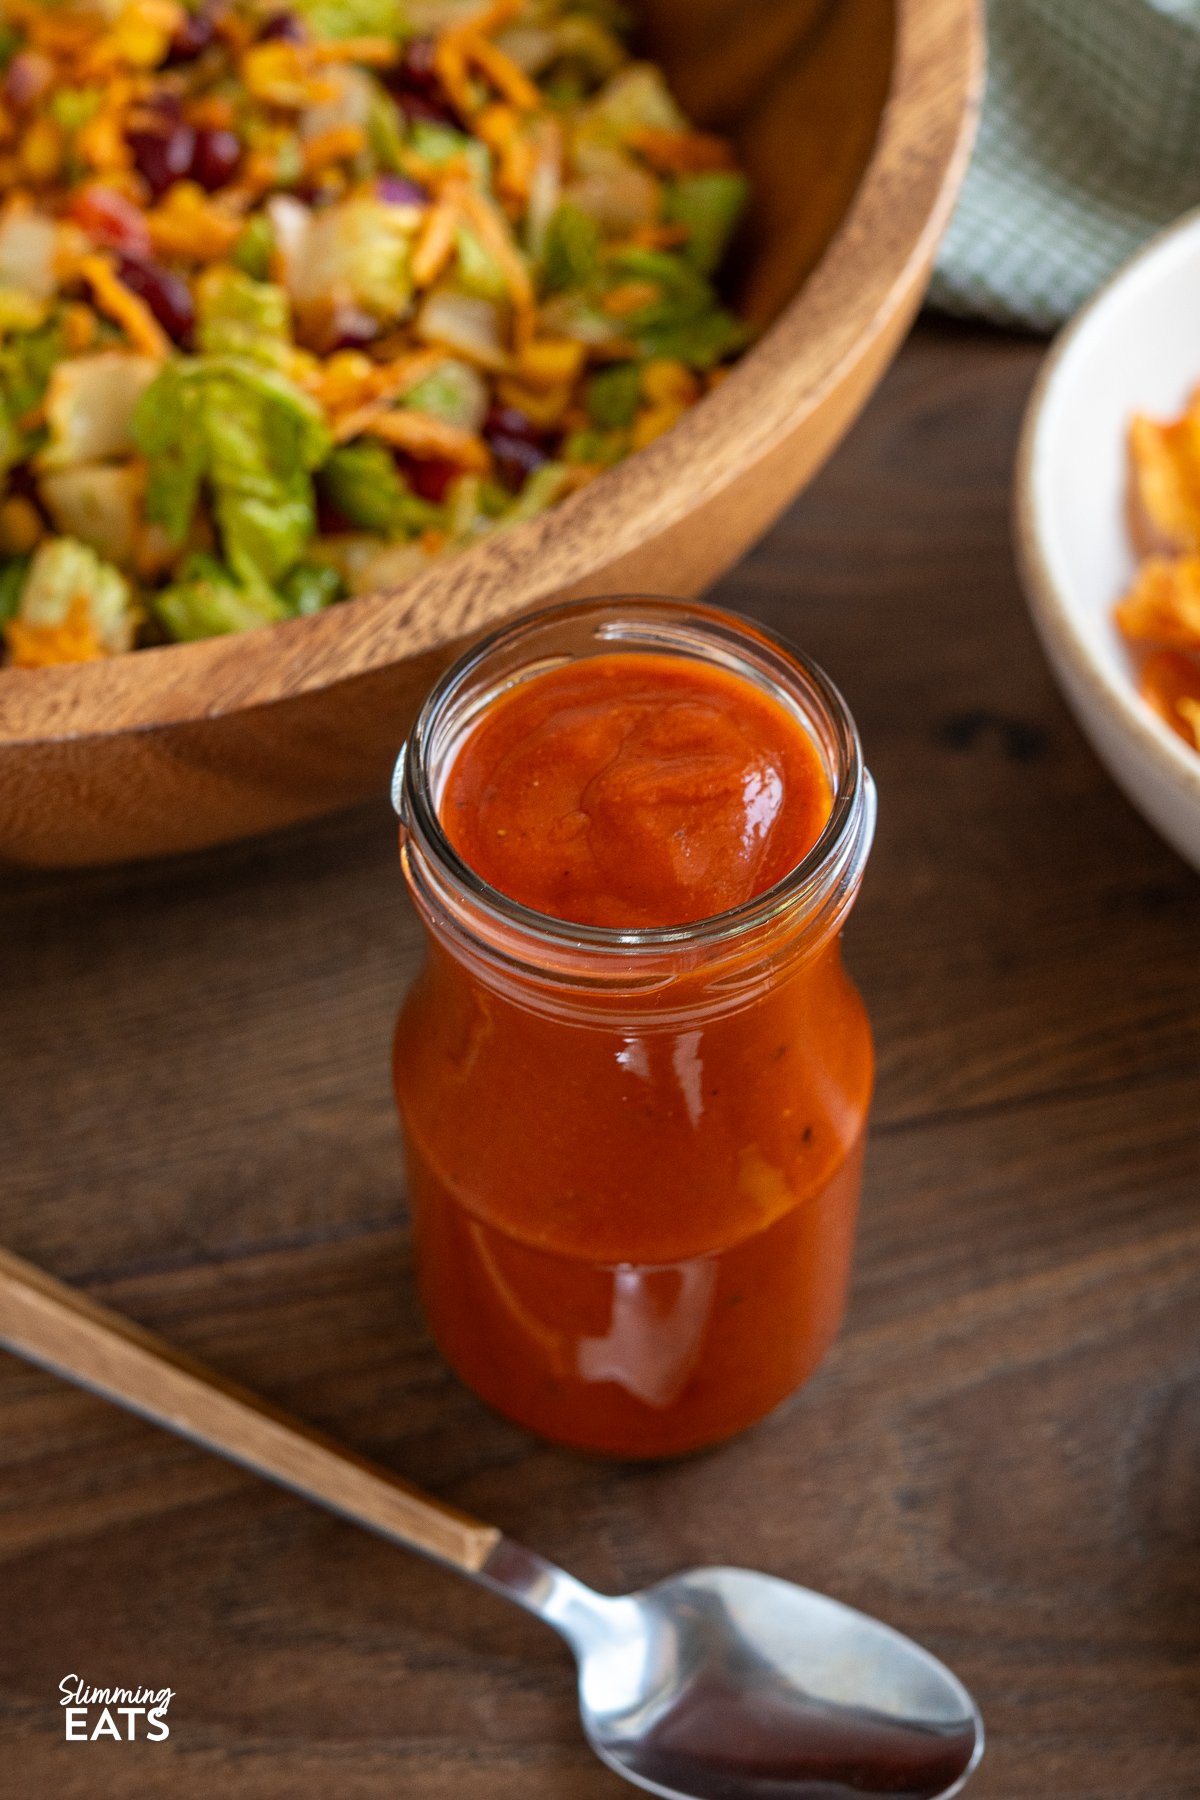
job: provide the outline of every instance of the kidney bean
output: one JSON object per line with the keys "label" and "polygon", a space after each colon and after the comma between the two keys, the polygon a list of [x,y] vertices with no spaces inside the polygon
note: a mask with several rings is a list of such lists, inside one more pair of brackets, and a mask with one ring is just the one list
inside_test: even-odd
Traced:
{"label": "kidney bean", "polygon": [[546,463],[548,456],[543,448],[523,437],[515,437],[499,434],[489,438],[489,445],[492,452],[496,474],[503,485],[513,491],[519,490],[529,475]]}
{"label": "kidney bean", "polygon": [[207,12],[200,10],[188,14],[172,39],[167,58],[167,66],[193,61],[212,45],[216,36],[214,24]]}
{"label": "kidney bean", "polygon": [[160,198],[174,183],[190,175],[196,148],[196,134],[193,128],[180,120],[172,122],[164,119],[164,127],[137,127],[127,132],[127,140],[134,156],[136,166],[155,198]]}
{"label": "kidney bean", "polygon": [[525,413],[514,407],[493,404],[489,409],[483,427],[483,436],[489,440],[495,436],[521,440],[540,449],[545,435]]}
{"label": "kidney bean", "polygon": [[169,337],[184,349],[190,346],[194,328],[194,308],[190,291],[186,283],[180,276],[156,263],[124,255],[119,261],[117,272],[122,282],[141,299]]}
{"label": "kidney bean", "polygon": [[379,336],[380,328],[378,320],[364,310],[352,305],[342,305],[335,308],[327,331],[329,350],[360,349],[372,343]]}
{"label": "kidney bean", "polygon": [[385,77],[388,86],[407,117],[456,126],[458,122],[441,82],[436,66],[436,44],[432,37],[419,37],[409,40],[399,61]]}
{"label": "kidney bean", "polygon": [[259,40],[274,40],[296,43],[305,42],[307,35],[302,23],[294,14],[285,11],[276,14],[266,22],[259,34]]}
{"label": "kidney bean", "polygon": [[190,173],[202,187],[211,192],[228,184],[235,176],[241,160],[242,148],[236,133],[220,128],[205,128],[197,131]]}
{"label": "kidney bean", "polygon": [[402,458],[401,463],[402,469],[413,491],[420,497],[434,504],[441,504],[445,499],[450,486],[461,473],[461,467],[452,461],[439,458],[422,459]]}

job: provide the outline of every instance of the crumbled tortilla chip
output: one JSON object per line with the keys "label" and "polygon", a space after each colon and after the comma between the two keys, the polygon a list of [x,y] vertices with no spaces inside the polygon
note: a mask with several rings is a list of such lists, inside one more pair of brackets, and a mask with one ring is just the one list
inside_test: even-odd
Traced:
{"label": "crumbled tortilla chip", "polygon": [[1200,551],[1200,421],[1191,411],[1164,425],[1140,414],[1132,420],[1129,436],[1134,500],[1138,513],[1134,526],[1154,548],[1179,552]]}
{"label": "crumbled tortilla chip", "polygon": [[1132,641],[1181,650],[1200,651],[1200,554],[1177,558],[1151,557],[1142,564],[1131,589],[1115,609],[1116,622],[1123,635]]}
{"label": "crumbled tortilla chip", "polygon": [[1174,651],[1159,651],[1150,656],[1143,667],[1139,686],[1142,696],[1174,731],[1194,748],[1200,749],[1200,662]]}

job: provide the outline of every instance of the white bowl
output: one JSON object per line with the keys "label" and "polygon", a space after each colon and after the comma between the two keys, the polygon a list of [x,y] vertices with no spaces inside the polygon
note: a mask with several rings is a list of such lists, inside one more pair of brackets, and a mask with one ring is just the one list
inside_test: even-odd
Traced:
{"label": "white bowl", "polygon": [[1134,665],[1111,616],[1114,604],[1128,587],[1137,562],[1128,533],[1128,423],[1135,411],[1165,418],[1179,411],[1200,382],[1200,211],[1186,216],[1146,246],[1099,293],[1059,338],[1038,381],[1026,415],[1017,464],[1015,526],[1018,560],[1033,619],[1054,672],[1082,728],[1120,788],[1180,854],[1200,870],[1200,757],[1138,695]]}

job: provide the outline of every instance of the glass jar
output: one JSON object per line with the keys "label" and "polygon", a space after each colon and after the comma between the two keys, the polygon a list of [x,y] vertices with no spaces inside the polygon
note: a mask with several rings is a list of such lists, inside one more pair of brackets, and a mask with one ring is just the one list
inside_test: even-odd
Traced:
{"label": "glass jar", "polygon": [[[840,930],[859,887],[874,828],[875,794],[846,705],[825,675],[763,629],[704,605],[627,598],[569,604],[519,621],[473,648],[433,688],[396,768],[404,877],[428,935],[428,962],[404,1003],[395,1040],[395,1083],[405,1142],[419,1289],[435,1339],[458,1375],[501,1412],[556,1441],[619,1456],[655,1456],[686,1451],[735,1433],[769,1411],[815,1370],[840,1325],[848,1284],[874,1058],[868,1020],[841,961]],[[486,884],[457,856],[439,822],[439,799],[458,745],[484,710],[511,685],[561,662],[619,650],[706,660],[766,690],[787,707],[818,747],[833,794],[831,816],[810,854],[776,886],[729,912],[678,927],[621,931],[568,923],[527,909]]]}

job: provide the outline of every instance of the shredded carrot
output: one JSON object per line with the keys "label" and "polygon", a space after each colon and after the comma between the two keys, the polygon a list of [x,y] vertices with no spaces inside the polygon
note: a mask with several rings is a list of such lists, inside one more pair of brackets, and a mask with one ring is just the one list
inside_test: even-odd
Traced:
{"label": "shredded carrot", "polygon": [[477,436],[415,409],[402,407],[393,409],[381,404],[340,423],[335,432],[336,441],[343,442],[360,435],[374,436],[420,459],[438,458],[451,461],[468,471],[483,473],[491,467],[491,455],[485,442]]}
{"label": "shredded carrot", "polygon": [[536,322],[536,301],[530,272],[513,240],[506,222],[484,195],[473,189],[464,190],[461,200],[463,213],[499,266],[513,303],[516,345],[519,349],[532,338]]}
{"label": "shredded carrot", "polygon": [[400,53],[397,45],[392,39],[382,36],[361,36],[319,42],[311,46],[312,60],[318,64],[357,63],[365,66],[385,68],[397,62]]}
{"label": "shredded carrot", "polygon": [[65,308],[62,324],[64,347],[71,355],[79,355],[88,349],[94,341],[97,329],[96,315],[89,306],[81,302],[72,302]]}
{"label": "shredded carrot", "polygon": [[456,35],[476,37],[490,35],[515,20],[521,11],[523,0],[493,0],[479,13],[450,28]]}
{"label": "shredded carrot", "polygon": [[644,224],[635,228],[630,235],[629,243],[633,247],[649,249],[666,249],[679,247],[690,239],[692,233],[685,224]]}
{"label": "shredded carrot", "polygon": [[544,105],[543,97],[536,86],[510,57],[487,38],[473,32],[462,39],[466,59],[480,70],[498,92],[515,107],[523,111],[540,111]]}
{"label": "shredded carrot", "polygon": [[462,116],[469,116],[475,107],[468,74],[466,53],[458,35],[447,32],[438,39],[434,54],[434,65],[437,75],[452,103]]}
{"label": "shredded carrot", "polygon": [[303,149],[305,170],[311,174],[361,155],[367,146],[367,137],[362,127],[352,124],[344,124],[330,127],[305,141]]}
{"label": "shredded carrot", "polygon": [[661,297],[661,291],[655,282],[640,280],[631,280],[616,285],[603,296],[600,304],[605,313],[618,318],[629,316],[658,301]]}
{"label": "shredded carrot", "polygon": [[169,340],[143,301],[122,283],[108,259],[100,254],[90,254],[80,258],[79,271],[91,289],[99,309],[121,326],[135,347],[149,357],[161,360],[169,355],[171,348]]}
{"label": "shredded carrot", "polygon": [[412,258],[412,278],[417,287],[425,287],[434,281],[450,261],[455,251],[457,228],[462,214],[458,196],[447,196],[439,201],[426,215]]}
{"label": "shredded carrot", "polygon": [[230,100],[219,95],[201,95],[187,103],[184,109],[188,122],[198,129],[212,129],[225,130],[232,129],[236,122],[236,112]]}
{"label": "shredded carrot", "polygon": [[664,173],[692,173],[727,169],[733,166],[732,152],[725,140],[712,134],[696,131],[676,131],[650,127],[641,127],[630,134],[629,142],[657,171]]}
{"label": "shredded carrot", "polygon": [[383,401],[398,398],[435,370],[445,359],[445,353],[438,349],[424,348],[410,351],[381,366],[357,351],[337,352],[301,379],[301,383],[336,420],[372,409]]}

